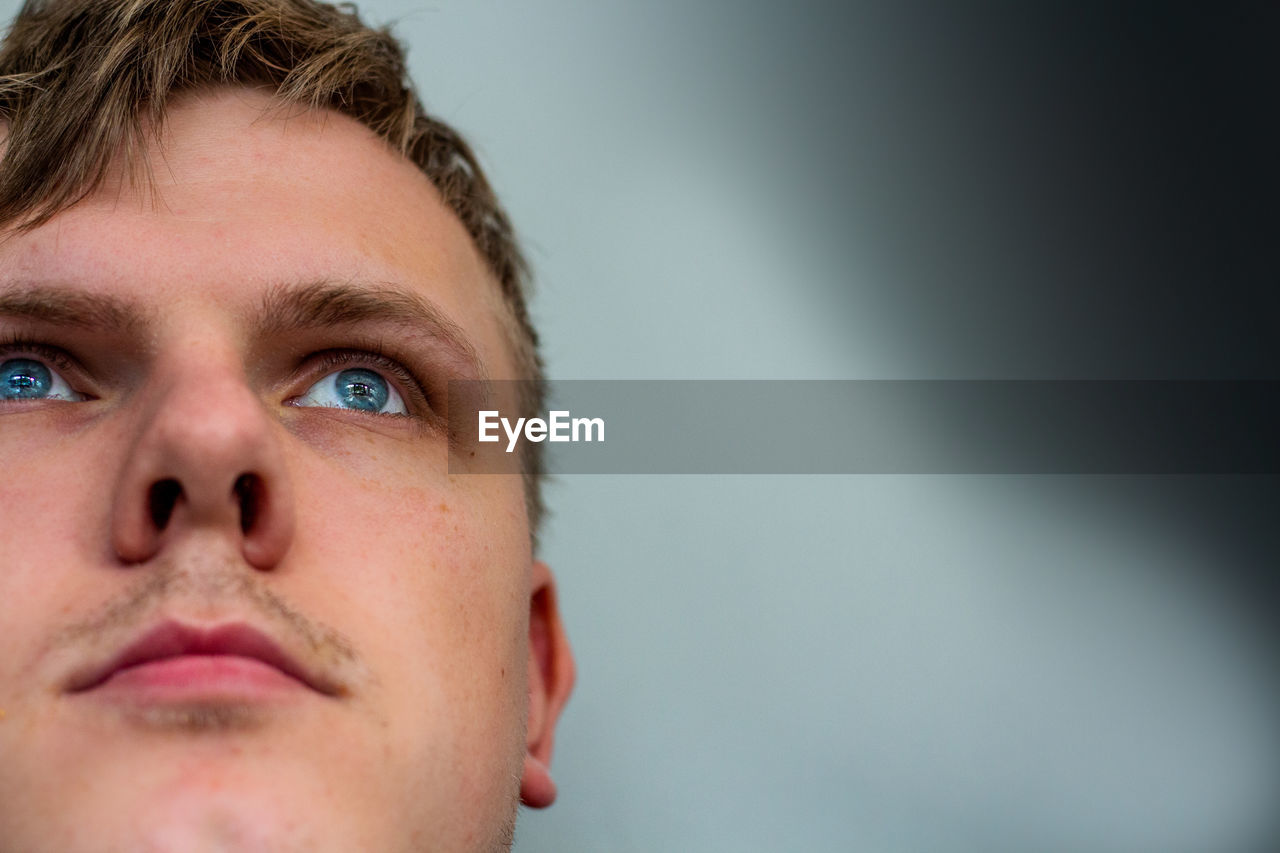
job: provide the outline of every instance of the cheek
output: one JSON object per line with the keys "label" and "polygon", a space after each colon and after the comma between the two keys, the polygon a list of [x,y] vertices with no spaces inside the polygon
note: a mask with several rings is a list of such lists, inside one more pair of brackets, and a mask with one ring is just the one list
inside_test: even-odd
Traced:
{"label": "cheek", "polygon": [[4,472],[0,479],[0,506],[5,513],[6,536],[0,537],[0,547],[34,547],[89,538],[79,533],[89,522],[101,526],[101,519],[85,517],[89,497],[96,494],[100,505],[108,505],[100,498],[112,479],[107,460],[115,457],[112,439],[100,430],[67,433],[57,429],[55,424],[32,419],[13,422],[0,421],[0,459],[4,459]]}
{"label": "cheek", "polygon": [[387,774],[412,778],[413,800],[501,804],[511,792],[493,781],[519,778],[527,697],[526,676],[530,557],[521,498],[488,484],[429,477],[347,478],[341,487],[312,491],[306,472],[298,472],[298,535],[292,555],[298,588],[289,591],[307,611],[323,616],[347,635],[377,679],[375,703],[384,722]]}
{"label": "cheek", "polygon": [[365,476],[365,471],[348,472],[335,482],[328,464],[296,470],[297,534],[292,555],[299,574],[325,575],[324,586],[348,608],[344,620],[382,650],[385,666],[418,670],[405,678],[425,688],[427,680],[439,680],[433,689],[464,683],[508,692],[512,661],[523,660],[527,631],[530,555],[521,493],[516,477],[454,477],[417,466],[383,466],[382,476]]}
{"label": "cheek", "polygon": [[[13,419],[0,420],[0,458],[6,460],[0,482],[0,511],[3,515],[4,532],[0,537],[0,625],[4,631],[4,654],[0,656],[0,693],[24,692],[20,684],[15,684],[21,662],[30,661],[53,626],[64,623],[87,601],[100,593],[92,584],[92,573],[107,557],[105,546],[111,502],[104,498],[114,482],[114,472],[107,460],[118,457],[102,434],[85,441],[83,436],[60,435],[47,424],[18,423]],[[14,698],[0,695],[0,706]]]}

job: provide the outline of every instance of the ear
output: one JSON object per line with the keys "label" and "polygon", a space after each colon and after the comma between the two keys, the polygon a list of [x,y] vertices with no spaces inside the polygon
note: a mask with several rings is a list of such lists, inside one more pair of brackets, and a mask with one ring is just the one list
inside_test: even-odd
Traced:
{"label": "ear", "polygon": [[520,793],[522,802],[529,807],[541,808],[551,805],[556,798],[556,789],[549,770],[553,746],[555,725],[571,691],[575,678],[575,667],[568,641],[560,619],[553,577],[548,567],[540,561],[533,564],[530,605],[528,678],[529,686],[529,702],[526,750]]}

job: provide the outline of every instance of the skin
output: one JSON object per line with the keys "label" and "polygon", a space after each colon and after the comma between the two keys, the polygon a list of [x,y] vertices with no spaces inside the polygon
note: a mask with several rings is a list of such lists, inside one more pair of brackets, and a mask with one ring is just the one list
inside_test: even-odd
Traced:
{"label": "skin", "polygon": [[[0,553],[0,847],[6,851],[483,851],[508,849],[517,802],[546,806],[556,794],[547,772],[555,721],[572,685],[573,669],[548,568],[533,559],[520,477],[450,474],[450,446],[431,414],[398,379],[410,416],[297,404],[318,380],[344,367],[318,365],[313,355],[332,348],[362,349],[372,341],[425,380],[433,406],[447,378],[516,377],[501,296],[467,234],[424,176],[355,121],[327,111],[268,112],[264,94],[231,89],[195,93],[174,105],[150,154],[151,180],[131,183],[120,168],[94,195],[30,233],[10,235],[0,246],[0,296],[35,286],[129,300],[150,319],[146,327],[111,321],[80,329],[0,313],[0,331],[64,350],[75,365],[56,371],[84,400],[0,401],[0,503],[9,518]],[[68,688],[72,678],[164,617],[202,626],[247,621],[339,687],[332,696],[305,688],[258,697],[213,695],[179,703],[113,700]],[[429,329],[379,321],[296,330],[260,329],[261,304],[268,293],[313,280],[406,291],[430,302],[474,352],[473,365]],[[166,480],[182,487],[167,520],[150,512],[151,487]],[[251,510],[232,487],[244,473],[256,478],[257,508]],[[45,357],[19,344],[0,351],[0,359]]]}

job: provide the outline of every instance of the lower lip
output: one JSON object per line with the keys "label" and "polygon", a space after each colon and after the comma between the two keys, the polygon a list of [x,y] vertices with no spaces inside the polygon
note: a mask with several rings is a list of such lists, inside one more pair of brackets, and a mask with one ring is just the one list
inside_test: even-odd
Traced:
{"label": "lower lip", "polygon": [[274,698],[290,692],[308,689],[305,684],[276,668],[257,659],[228,655],[185,655],[148,662],[119,670],[91,691],[95,693],[124,695],[134,700],[162,702],[171,701],[249,701]]}

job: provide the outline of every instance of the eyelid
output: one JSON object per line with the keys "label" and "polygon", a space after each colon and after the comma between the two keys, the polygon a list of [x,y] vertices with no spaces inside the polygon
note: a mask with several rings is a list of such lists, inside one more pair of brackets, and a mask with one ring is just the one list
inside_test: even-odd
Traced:
{"label": "eyelid", "polygon": [[[324,350],[313,355],[306,371],[314,376],[313,383],[328,372],[351,366],[368,366],[384,373],[393,380],[406,403],[423,420],[434,421],[442,417],[427,390],[426,384],[401,362],[383,353],[381,343],[372,342],[358,342],[355,346]],[[92,386],[85,371],[78,361],[62,348],[36,340],[19,333],[11,332],[0,338],[0,361],[23,356],[30,356],[43,361],[60,373],[73,390],[90,400],[98,396],[86,388]]]}
{"label": "eyelid", "polygon": [[417,409],[421,417],[435,414],[435,408],[423,384],[415,374],[398,361],[382,353],[380,346],[372,345],[367,348],[336,348],[323,351],[311,356],[314,360],[306,369],[316,380],[331,372],[345,367],[358,366],[372,367],[389,375],[397,385],[402,397],[412,409]]}
{"label": "eyelid", "polygon": [[10,332],[0,338],[0,361],[29,356],[48,363],[61,377],[74,392],[82,397],[81,402],[98,399],[94,383],[88,379],[88,374],[78,361],[62,348],[27,337],[23,334]]}
{"label": "eyelid", "polygon": [[0,341],[0,359],[8,359],[24,355],[33,355],[48,362],[60,371],[75,373],[82,372],[79,365],[63,349],[15,335],[10,335]]}

